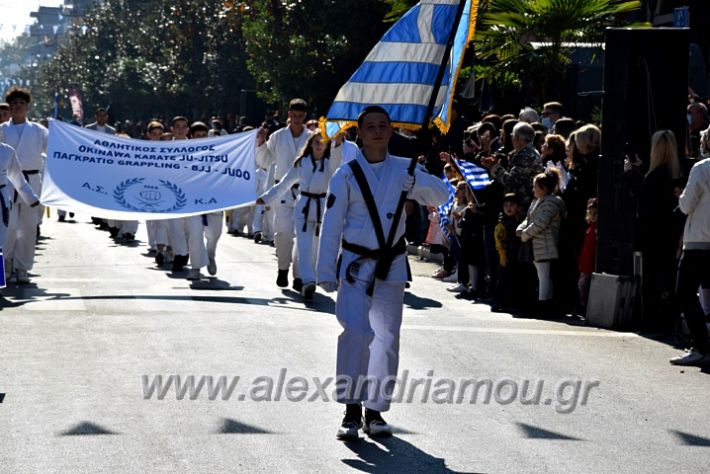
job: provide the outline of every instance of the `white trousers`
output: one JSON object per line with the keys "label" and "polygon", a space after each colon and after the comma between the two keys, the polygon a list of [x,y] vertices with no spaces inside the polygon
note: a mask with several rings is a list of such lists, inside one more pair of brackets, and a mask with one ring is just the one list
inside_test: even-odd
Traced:
{"label": "white trousers", "polygon": [[300,274],[297,255],[294,255],[294,240],[295,236],[294,231],[295,222],[294,213],[294,207],[282,205],[281,203],[277,203],[273,206],[274,218],[274,230],[275,234],[274,239],[275,244],[279,270],[288,270],[293,262],[293,278],[300,278]]}
{"label": "white trousers", "polygon": [[553,288],[551,274],[551,261],[544,261],[540,262],[534,262],[539,282],[538,297],[538,301],[547,301],[553,299]]}
{"label": "white trousers", "polygon": [[255,206],[249,206],[232,210],[229,222],[229,230],[232,231],[236,230],[241,232],[246,225],[247,228],[247,232],[250,236],[253,232],[254,217],[255,211]]}
{"label": "white trousers", "polygon": [[217,244],[221,236],[223,229],[223,212],[216,212],[214,213],[210,213],[206,215],[207,219],[207,226],[204,226],[205,244],[207,255],[209,259],[215,259],[216,255],[216,250]]}
{"label": "white trousers", "polygon": [[174,255],[189,255],[191,268],[199,268],[207,266],[208,258],[204,240],[204,225],[202,221],[202,216],[193,216],[168,220],[169,237],[172,247]]}
{"label": "white trousers", "polygon": [[159,220],[152,220],[146,221],[146,227],[148,235],[149,247],[152,248],[156,248],[161,245],[166,246],[168,245],[168,220],[163,219]]}
{"label": "white trousers", "polygon": [[304,215],[300,213],[295,219],[295,229],[300,276],[304,284],[309,283],[316,283],[316,278],[315,271],[318,251],[319,239],[315,234],[316,222],[308,222],[306,232],[302,230],[305,219]]}
{"label": "white trousers", "polygon": [[387,411],[391,403],[399,361],[399,344],[405,284],[389,284],[385,282],[377,282],[372,298],[367,296],[366,291],[369,283],[361,280],[351,283],[342,279],[338,293],[336,307],[336,316],[343,329],[338,339],[336,376],[337,401],[344,403],[364,402],[365,407],[379,411]]}
{"label": "white trousers", "polygon": [[[17,201],[12,204],[12,208],[10,212],[5,245],[3,250],[7,269],[24,270],[28,271],[33,268],[37,233],[37,226],[41,221],[43,206],[29,207],[18,197]],[[28,181],[34,192],[39,196],[41,188],[41,179],[39,174],[31,174]]]}
{"label": "white trousers", "polygon": [[273,210],[266,210],[266,206],[262,205],[257,205],[255,208],[253,227],[253,233],[261,232],[263,240],[273,240]]}

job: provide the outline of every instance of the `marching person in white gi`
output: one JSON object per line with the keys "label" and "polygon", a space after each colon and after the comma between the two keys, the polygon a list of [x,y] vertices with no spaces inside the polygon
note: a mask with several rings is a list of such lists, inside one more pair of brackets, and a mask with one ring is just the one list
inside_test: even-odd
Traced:
{"label": "marching person in white gi", "polygon": [[[216,275],[217,271],[216,258],[216,247],[222,233],[224,212],[220,211],[183,218],[187,223],[189,238],[189,250],[191,270],[186,278],[192,280],[200,280],[202,276],[199,269],[207,265],[209,275]],[[207,138],[209,130],[205,123],[197,121],[190,126],[192,139]],[[200,236],[194,236],[197,232]]]}
{"label": "marching person in white gi", "polygon": [[0,250],[4,250],[12,204],[13,194],[16,192],[24,204],[32,208],[40,206],[38,198],[24,177],[21,167],[14,150],[9,146],[0,142],[0,211],[1,215],[0,226]]}
{"label": "marching person in white gi", "polygon": [[269,205],[291,190],[294,185],[298,184],[299,195],[295,209],[295,229],[300,271],[303,284],[301,295],[306,299],[311,299],[316,289],[315,268],[320,230],[325,203],[326,192],[330,178],[342,163],[342,137],[336,139],[335,147],[323,141],[320,129],[316,129],[310,136],[304,148],[294,162],[293,166],[280,182],[258,198],[256,203]]}
{"label": "marching person in white gi", "polygon": [[[15,149],[24,177],[36,195],[41,191],[41,176],[47,151],[48,133],[46,128],[39,124],[27,121],[27,114],[31,100],[30,91],[14,86],[6,95],[6,101],[10,104],[11,120],[0,125],[0,130],[3,142]],[[11,275],[14,270],[16,274],[16,282],[20,284],[29,283],[28,272],[33,268],[37,235],[37,227],[40,223],[42,210],[41,206],[32,207],[13,196],[13,204],[10,214],[4,250],[6,265],[6,274]]]}
{"label": "marching person in white gi", "polygon": [[[257,204],[255,210],[253,226],[254,238],[254,243],[260,243],[262,240],[266,242],[273,241],[272,228],[273,219],[271,207]],[[273,168],[270,170],[266,170],[256,165],[255,177],[257,193],[259,195],[263,194],[270,187],[269,184],[273,185]]]}
{"label": "marching person in white gi", "polygon": [[[138,220],[107,220],[107,224],[112,237],[123,239],[126,242],[132,242],[138,229]],[[109,113],[104,107],[98,107],[95,112],[95,121],[85,126],[86,129],[110,135],[117,135],[116,129],[108,124],[109,118]]]}
{"label": "marching person in white gi", "polygon": [[[204,251],[203,234],[203,224],[198,220],[187,218],[172,218],[167,220],[168,230],[168,239],[172,247],[173,253],[172,272],[177,273],[182,272],[190,257],[190,249],[199,249],[201,244]],[[188,119],[183,116],[174,116],[171,122],[171,131],[173,135],[173,140],[187,140],[190,131]],[[200,261],[206,260],[206,254],[200,253],[200,256],[193,254],[193,261],[197,260]]]}
{"label": "marching person in white gi", "polygon": [[[303,147],[309,134],[304,124],[307,114],[307,103],[302,99],[292,99],[289,104],[288,116],[289,120],[288,127],[277,130],[266,140],[265,130],[260,131],[257,137],[257,143],[256,162],[261,167],[267,169],[273,164],[275,165],[275,183],[279,183],[291,168],[292,164],[298,153]],[[278,259],[278,271],[277,286],[282,287],[288,286],[288,272],[293,260],[293,288],[297,291],[301,291],[302,286],[297,259],[293,258],[294,222],[294,208],[297,195],[295,190],[284,195],[279,201],[275,202],[273,207],[276,254]]]}
{"label": "marching person in white gi", "polygon": [[[344,330],[338,338],[336,390],[338,402],[347,404],[345,416],[337,435],[341,439],[357,439],[359,427],[372,436],[391,434],[391,429],[379,413],[389,409],[398,365],[399,340],[405,284],[408,279],[404,217],[395,215],[401,192],[406,190],[408,199],[416,200],[424,205],[439,206],[449,198],[448,189],[440,179],[418,166],[413,176],[408,174],[410,160],[388,154],[388,144],[393,132],[388,114],[382,107],[370,106],[363,110],[358,119],[358,131],[363,147],[354,160],[338,169],[333,176],[330,183],[320,242],[317,271],[319,285],[328,293],[338,288],[336,315]],[[363,425],[361,402],[366,407]],[[390,230],[394,226],[395,232],[390,239]]]}
{"label": "marching person in white gi", "polygon": [[[168,235],[168,219],[156,219],[146,221],[146,225],[149,243],[149,248],[155,250],[155,261],[159,266],[168,263],[172,263],[172,251],[169,244]],[[146,139],[153,141],[160,141],[164,130],[162,123],[158,121],[152,121],[147,125]]]}

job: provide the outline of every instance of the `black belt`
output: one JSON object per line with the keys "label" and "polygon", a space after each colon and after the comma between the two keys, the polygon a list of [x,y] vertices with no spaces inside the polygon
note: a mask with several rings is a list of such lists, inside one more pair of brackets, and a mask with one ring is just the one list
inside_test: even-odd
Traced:
{"label": "black belt", "polygon": [[[298,197],[297,196],[295,192],[299,187],[299,184],[296,184],[291,187],[291,193],[294,200]],[[276,180],[275,178],[274,183],[277,184],[281,181],[277,179]],[[281,203],[284,204],[286,200],[282,200]]]}
{"label": "black belt", "polygon": [[375,277],[367,289],[367,295],[372,296],[374,289],[375,279],[386,280],[394,258],[402,254],[405,254],[407,250],[407,244],[403,235],[398,242],[391,249],[372,249],[348,242],[343,239],[341,243],[342,248],[359,256],[359,257],[349,264],[346,270],[346,278],[350,283],[354,283],[351,273],[353,265],[364,259],[376,260]]}
{"label": "black belt", "polygon": [[321,209],[322,211],[321,199],[326,198],[326,193],[318,193],[320,194],[310,193],[305,191],[301,191],[300,195],[307,198],[305,206],[302,212],[304,215],[304,223],[302,228],[302,232],[306,232],[310,208],[311,200],[316,198],[317,212],[317,219],[315,231],[315,236],[319,236],[320,227],[322,222]]}
{"label": "black belt", "polygon": [[[29,185],[29,176],[32,175],[39,174],[40,170],[23,170],[22,172],[25,178]],[[17,202],[18,197],[18,193],[16,189],[13,196],[13,202]]]}

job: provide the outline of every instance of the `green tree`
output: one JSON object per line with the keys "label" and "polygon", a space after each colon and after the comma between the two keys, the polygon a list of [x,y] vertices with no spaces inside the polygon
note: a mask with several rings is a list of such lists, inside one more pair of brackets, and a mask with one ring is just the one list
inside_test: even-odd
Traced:
{"label": "green tree", "polygon": [[318,113],[324,115],[338,89],[346,82],[387,28],[381,21],[389,7],[380,0],[304,0],[293,2],[272,0],[250,8],[250,22],[245,22],[244,35],[246,40],[247,64],[257,83],[257,89],[262,98],[279,106],[292,97],[303,97],[311,102]]}
{"label": "green tree", "polygon": [[486,75],[493,81],[504,79],[509,80],[510,73],[517,75],[521,82],[529,85],[532,98],[540,102],[555,94],[570,60],[563,47],[564,43],[594,42],[599,43],[603,40],[604,27],[617,25],[619,15],[639,9],[642,3],[637,0],[490,0],[482,2],[477,34],[474,41],[478,57],[487,63]]}
{"label": "green tree", "polygon": [[239,88],[254,86],[246,67],[242,27],[243,11],[233,1],[217,2],[206,0],[110,0],[100,4],[84,18],[84,25],[75,29],[68,41],[54,59],[41,67],[38,76],[38,95],[46,99],[42,102],[46,108],[57,89],[64,98],[71,87],[77,87],[83,94],[88,114],[94,106],[112,104],[117,116],[136,118],[187,114],[195,118],[207,118],[212,113],[238,110]]}

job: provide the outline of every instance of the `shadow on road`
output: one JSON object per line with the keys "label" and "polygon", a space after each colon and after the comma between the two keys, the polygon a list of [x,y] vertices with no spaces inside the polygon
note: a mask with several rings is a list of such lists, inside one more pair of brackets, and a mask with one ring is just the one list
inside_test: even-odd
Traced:
{"label": "shadow on road", "polygon": [[341,461],[349,467],[362,472],[373,473],[407,472],[438,473],[452,473],[456,472],[446,467],[445,459],[435,457],[423,451],[412,444],[398,437],[394,436],[389,438],[380,438],[376,442],[371,439],[345,443],[345,445],[357,455],[358,459],[342,459]]}
{"label": "shadow on road", "polygon": [[428,298],[421,297],[409,292],[405,292],[404,299],[404,304],[408,306],[410,309],[414,309],[418,310],[432,308],[439,308],[443,307],[442,303],[436,300]]}
{"label": "shadow on road", "polygon": [[114,435],[119,434],[104,428],[96,424],[89,422],[82,422],[77,425],[73,427],[68,430],[58,434],[60,436],[77,436],[100,435]]}
{"label": "shadow on road", "polygon": [[273,434],[273,432],[251,425],[237,421],[237,420],[224,418],[216,434]]}
{"label": "shadow on road", "polygon": [[669,432],[677,437],[680,444],[687,446],[702,447],[710,447],[710,439],[687,433],[675,430],[668,430]]}
{"label": "shadow on road", "polygon": [[[51,300],[63,298],[69,298],[71,294],[65,293],[49,293],[44,289],[39,287],[34,283],[23,285],[12,285],[2,290],[0,297],[0,309],[7,308],[13,308],[22,306],[27,303],[40,299],[47,300]],[[6,299],[8,297],[14,298],[12,300]]]}
{"label": "shadow on road", "polygon": [[560,441],[584,441],[581,439],[577,438],[544,429],[523,423],[517,422],[518,427],[526,438],[531,439],[562,440]]}

